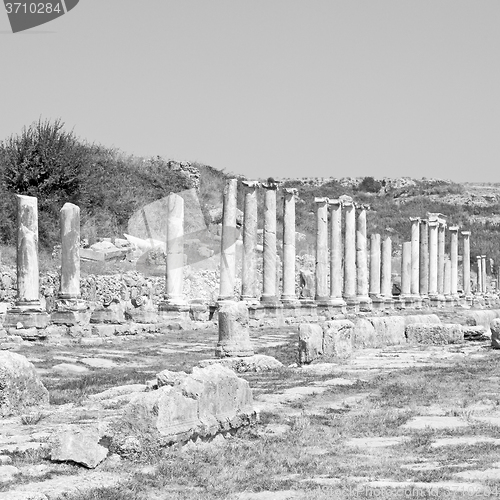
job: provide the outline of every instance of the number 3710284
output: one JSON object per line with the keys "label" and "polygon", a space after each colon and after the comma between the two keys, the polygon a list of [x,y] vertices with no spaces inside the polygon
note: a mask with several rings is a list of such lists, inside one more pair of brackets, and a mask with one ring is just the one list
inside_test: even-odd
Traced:
{"label": "number 3710284", "polygon": [[8,14],[29,14],[27,13],[36,14],[44,14],[61,13],[61,7],[60,2],[56,2],[54,6],[52,3],[4,3]]}

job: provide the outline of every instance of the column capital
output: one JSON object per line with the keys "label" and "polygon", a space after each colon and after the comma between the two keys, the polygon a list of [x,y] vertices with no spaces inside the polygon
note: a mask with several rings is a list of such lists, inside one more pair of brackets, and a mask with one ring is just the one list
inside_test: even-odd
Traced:
{"label": "column capital", "polygon": [[410,221],[413,222],[420,222],[422,219],[419,217],[409,217]]}
{"label": "column capital", "polygon": [[336,206],[342,206],[342,200],[338,199],[329,199],[328,202],[329,205]]}
{"label": "column capital", "polygon": [[459,227],[457,226],[449,226],[448,229],[449,231],[456,232],[458,233]]}
{"label": "column capital", "polygon": [[365,210],[365,211],[370,209],[370,205],[361,203],[354,203],[355,208],[356,208],[360,210]]}
{"label": "column capital", "polygon": [[296,188],[283,188],[282,190],[285,195],[289,195],[296,196],[298,195],[298,189]]}
{"label": "column capital", "polygon": [[462,236],[467,237],[471,235],[471,231],[463,231],[461,232]]}
{"label": "column capital", "polygon": [[270,190],[277,190],[279,186],[279,183],[277,182],[269,182],[265,181],[267,182],[260,182],[260,187]]}
{"label": "column capital", "polygon": [[439,222],[436,220],[428,220],[428,226],[431,228],[437,228],[439,226]]}
{"label": "column capital", "polygon": [[260,187],[261,183],[258,181],[253,181],[245,180],[240,182],[246,187],[253,189]]}
{"label": "column capital", "polygon": [[315,197],[314,200],[314,202],[319,204],[322,203],[328,203],[329,201],[330,200],[326,197]]}

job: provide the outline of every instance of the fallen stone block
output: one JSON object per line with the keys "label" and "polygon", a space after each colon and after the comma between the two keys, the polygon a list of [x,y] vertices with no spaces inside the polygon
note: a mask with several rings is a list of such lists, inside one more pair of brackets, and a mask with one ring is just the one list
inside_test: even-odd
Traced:
{"label": "fallen stone block", "polygon": [[93,325],[91,331],[92,335],[100,337],[110,337],[114,336],[116,332],[116,328],[115,325],[111,324],[101,324],[99,325]]}
{"label": "fallen stone block", "polygon": [[12,352],[4,351],[0,351],[0,416],[18,415],[29,409],[48,406],[49,400],[49,393],[40,380],[33,364],[28,361],[26,357]]}
{"label": "fallen stone block", "polygon": [[323,326],[323,338],[322,351],[324,357],[335,357],[343,359],[347,359],[352,356],[354,344],[354,323],[348,320],[333,320],[331,321],[327,321]]}
{"label": "fallen stone block", "polygon": [[500,349],[500,319],[494,319],[491,323],[490,330],[491,328],[491,347],[495,349]]}
{"label": "fallen stone block", "polygon": [[233,358],[211,359],[200,361],[199,366],[202,368],[209,366],[216,363],[226,367],[238,373],[249,372],[259,372],[275,370],[283,367],[283,364],[273,357],[265,355],[253,355],[253,356]]}
{"label": "fallen stone block", "polygon": [[298,346],[299,350],[299,360],[300,364],[309,363],[323,355],[323,330],[321,326],[317,324],[305,323],[299,324],[299,342]]}
{"label": "fallen stone block", "polygon": [[488,336],[491,332],[491,324],[495,319],[500,317],[500,310],[496,309],[492,310],[477,310],[468,312],[466,318],[466,324],[472,326],[483,326],[485,329]]}
{"label": "fallen stone block", "polygon": [[388,316],[386,317],[373,317],[367,318],[373,326],[375,330],[375,345],[372,347],[379,347],[404,344],[406,343],[405,330],[406,320],[404,316]]}
{"label": "fallen stone block", "polygon": [[489,340],[489,338],[484,327],[485,326],[476,326],[462,325],[462,329],[464,336],[464,340],[475,341],[480,341]]}
{"label": "fallen stone block", "polygon": [[380,347],[380,342],[376,334],[375,328],[370,320],[360,317],[354,319],[354,332],[353,344],[355,348]]}
{"label": "fallen stone block", "polygon": [[462,343],[464,339],[463,331],[460,324],[423,324],[415,323],[407,326],[406,329],[406,336],[409,343],[414,344],[439,345]]}
{"label": "fallen stone block", "polygon": [[69,461],[82,465],[88,468],[94,468],[102,462],[107,457],[108,449],[98,443],[104,438],[106,426],[97,425],[88,425],[84,426],[72,425],[68,425],[53,435],[51,439],[51,451],[50,458],[52,461],[63,462]]}

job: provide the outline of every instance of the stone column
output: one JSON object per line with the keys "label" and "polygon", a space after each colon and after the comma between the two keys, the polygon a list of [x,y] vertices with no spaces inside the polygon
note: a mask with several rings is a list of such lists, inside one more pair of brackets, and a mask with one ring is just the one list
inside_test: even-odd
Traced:
{"label": "stone column", "polygon": [[236,244],[237,236],[236,221],[237,199],[237,179],[228,179],[224,188],[223,207],[222,232],[221,241],[220,270],[220,285],[218,301],[235,300],[235,292],[234,292],[236,268]]}
{"label": "stone column", "polygon": [[415,304],[417,307],[421,306],[420,297],[420,263],[419,259],[420,243],[420,218],[416,217],[410,217],[411,225],[411,294],[416,302]]}
{"label": "stone column", "polygon": [[61,257],[61,271],[60,290],[55,304],[55,308],[51,315],[52,323],[59,324],[74,325],[80,323],[86,323],[89,318],[88,310],[89,306],[86,301],[81,300],[80,279],[80,207],[70,203],[65,203],[60,212]]}
{"label": "stone column", "polygon": [[14,307],[8,309],[4,322],[4,327],[14,327],[20,322],[24,328],[38,327],[42,328],[48,325],[48,314],[43,310],[39,295],[38,235],[38,225],[37,198],[23,195],[17,195],[17,295]]}
{"label": "stone column", "polygon": [[404,242],[402,245],[401,272],[401,302],[404,307],[413,305],[411,290],[412,266],[412,242]]}
{"label": "stone column", "polygon": [[451,276],[451,262],[449,258],[445,258],[444,273],[444,286],[443,293],[445,297],[446,305],[449,306],[453,306],[453,298],[451,292],[452,277]]}
{"label": "stone column", "polygon": [[219,336],[217,346],[215,352],[215,356],[219,358],[230,357],[239,357],[252,356],[254,353],[249,334],[249,315],[247,307],[244,302],[226,301],[220,305],[218,312],[218,324]]}
{"label": "stone column", "polygon": [[486,256],[482,254],[481,258],[482,262],[482,268],[481,266],[482,274],[482,290],[484,294],[487,294],[489,290],[487,276],[486,260]]}
{"label": "stone column", "polygon": [[298,193],[297,189],[291,188],[282,189],[284,194],[283,217],[283,289],[281,299],[284,302],[296,302],[297,300],[295,289],[295,270],[296,250],[295,245],[296,241],[295,230],[295,200]]}
{"label": "stone column", "polygon": [[425,218],[420,221],[420,247],[419,258],[420,288],[420,295],[424,302],[428,301],[429,285],[429,231],[428,222]]}
{"label": "stone column", "polygon": [[465,299],[466,303],[470,305],[472,303],[472,299],[470,279],[470,231],[462,231],[461,233],[463,237],[463,255],[462,259],[463,271],[463,287]]}
{"label": "stone column", "polygon": [[367,242],[366,219],[366,208],[364,205],[360,205],[357,221],[356,242],[356,260],[357,282],[357,293],[360,310],[370,310],[372,305],[368,294],[369,292],[368,281]]}
{"label": "stone column", "polygon": [[256,251],[257,241],[257,218],[257,188],[260,183],[253,181],[243,181],[242,184],[246,188],[244,196],[244,212],[243,235],[242,277],[242,300],[252,304],[258,302],[257,295]]}
{"label": "stone column", "polygon": [[355,207],[353,201],[346,200],[342,202],[345,209],[345,227],[344,250],[344,298],[348,307],[356,309],[358,303],[356,295],[356,230]]}
{"label": "stone column", "polygon": [[442,218],[439,222],[438,233],[438,294],[440,300],[444,300],[444,275],[445,253],[445,241],[446,227],[446,223]]}
{"label": "stone column", "polygon": [[384,301],[381,295],[381,241],[380,234],[371,234],[370,239],[370,261],[369,284],[369,295],[373,303],[373,307],[378,309],[383,307]]}
{"label": "stone column", "polygon": [[277,250],[276,227],[276,204],[277,184],[273,183],[263,183],[262,186],[265,190],[264,205],[264,221],[263,250],[263,292],[261,301],[267,305],[278,304],[277,287],[276,279],[277,271]]}
{"label": "stone column", "polygon": [[435,220],[429,220],[428,224],[429,232],[429,284],[428,293],[431,305],[438,306],[438,282],[437,278],[438,260],[438,227],[439,223]]}
{"label": "stone column", "polygon": [[458,229],[460,229],[456,226],[449,226],[450,238],[450,289],[450,294],[454,303],[458,303],[459,296],[458,295]]}
{"label": "stone column", "polygon": [[392,289],[392,241],[390,237],[386,237],[382,243],[381,282],[381,293],[384,299],[386,307],[393,308]]}
{"label": "stone column", "polygon": [[339,199],[329,199],[330,211],[330,219],[331,229],[330,233],[331,239],[330,266],[330,299],[332,306],[340,312],[344,312],[346,303],[342,297],[342,239],[341,224],[342,204]]}
{"label": "stone column", "polygon": [[482,264],[482,260],[480,255],[478,255],[477,258],[477,294],[482,296],[483,292],[483,279]]}
{"label": "stone column", "polygon": [[315,300],[322,305],[326,305],[329,301],[328,284],[328,202],[328,198],[315,198],[317,211],[316,218],[316,262],[315,277],[316,287]]}

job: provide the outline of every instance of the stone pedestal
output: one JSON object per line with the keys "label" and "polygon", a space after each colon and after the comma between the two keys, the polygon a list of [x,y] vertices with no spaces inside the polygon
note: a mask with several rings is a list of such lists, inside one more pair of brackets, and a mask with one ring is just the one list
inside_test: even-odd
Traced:
{"label": "stone pedestal", "polygon": [[256,253],[257,239],[257,192],[258,182],[244,181],[242,183],[246,188],[244,200],[243,248],[242,271],[242,294],[241,299],[249,304],[258,302],[257,293]]}
{"label": "stone pedestal", "polygon": [[351,199],[346,199],[342,201],[345,212],[345,227],[344,250],[344,285],[343,296],[349,311],[353,311],[357,310],[358,304],[356,293],[356,230],[355,207]]}
{"label": "stone pedestal", "polygon": [[225,187],[223,201],[223,214],[221,243],[220,266],[220,284],[218,301],[232,300],[236,297],[234,289],[235,285],[236,263],[236,243],[238,236],[236,225],[237,193],[237,179],[227,179]]}
{"label": "stone pedestal", "polygon": [[296,241],[295,230],[295,200],[298,190],[291,188],[285,188],[283,191],[284,196],[283,205],[283,289],[281,299],[282,303],[296,303],[298,301],[295,290],[295,264],[296,256],[295,245]]}
{"label": "stone pedestal", "polygon": [[261,185],[265,189],[264,206],[264,224],[263,247],[263,291],[261,301],[263,305],[274,305],[279,303],[278,299],[277,280],[277,251],[276,228],[276,198],[277,184],[273,183],[265,183]]}
{"label": "stone pedestal", "polygon": [[342,296],[342,236],[341,227],[342,221],[341,217],[342,209],[342,202],[338,199],[329,199],[330,213],[330,236],[331,240],[330,263],[330,302],[333,310],[340,314],[346,312],[346,304]]}
{"label": "stone pedestal", "polygon": [[357,295],[360,311],[367,311],[371,310],[371,300],[369,296],[368,279],[367,245],[366,220],[366,207],[360,204],[357,222],[356,241],[356,261],[357,283]]}
{"label": "stone pedestal", "polygon": [[26,328],[45,328],[49,322],[49,316],[43,309],[39,295],[38,237],[38,227],[37,198],[23,195],[17,195],[17,295],[14,307],[8,309],[4,321],[4,328],[13,327],[20,323]]}
{"label": "stone pedestal", "polygon": [[248,323],[249,319],[248,309],[243,302],[227,301],[220,305],[218,312],[218,321],[219,337],[217,346],[215,352],[215,356],[219,358],[228,357],[240,357],[253,355],[254,351],[250,340]]}

